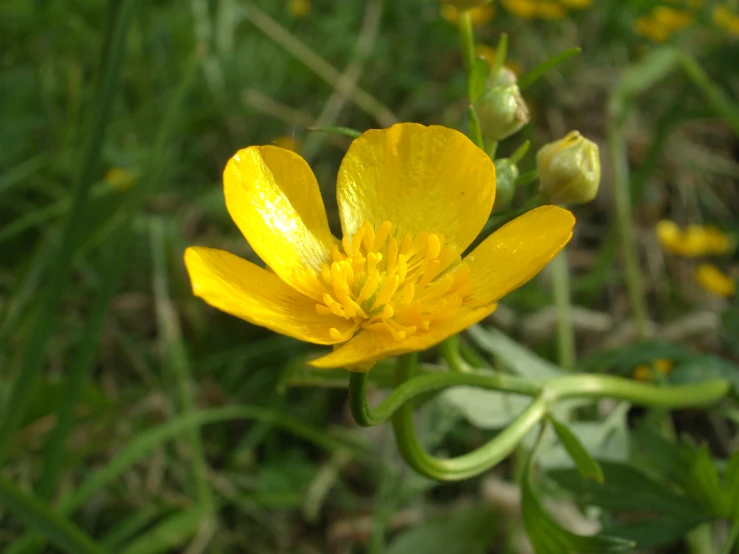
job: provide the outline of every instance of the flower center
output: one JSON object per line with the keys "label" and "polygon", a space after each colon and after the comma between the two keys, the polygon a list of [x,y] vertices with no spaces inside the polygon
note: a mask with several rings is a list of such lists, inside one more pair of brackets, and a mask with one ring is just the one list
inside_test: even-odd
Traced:
{"label": "flower center", "polygon": [[[330,260],[323,266],[319,279],[324,290],[321,303],[316,305],[317,312],[325,315],[332,314],[359,322],[364,329],[389,333],[399,342],[420,331],[428,331],[431,325],[445,318],[462,306],[463,300],[471,291],[468,266],[459,263],[459,258],[450,247],[445,246],[443,235],[423,232],[415,236],[407,234],[400,240],[391,234],[392,224],[386,221],[376,229],[366,221],[352,237],[345,237],[333,249]],[[348,340],[354,331],[343,334],[333,327],[329,332],[334,340]]]}

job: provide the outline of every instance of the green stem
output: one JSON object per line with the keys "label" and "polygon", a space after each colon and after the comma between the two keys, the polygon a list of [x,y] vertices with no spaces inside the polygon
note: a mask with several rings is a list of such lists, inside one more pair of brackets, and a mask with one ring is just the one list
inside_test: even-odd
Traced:
{"label": "green stem", "polygon": [[[436,458],[426,452],[415,433],[413,421],[413,407],[408,401],[396,411],[392,421],[398,449],[410,466],[418,472],[428,477],[441,481],[455,481],[473,477],[492,467],[509,455],[528,432],[547,414],[547,404],[542,395],[533,402],[507,427],[492,440],[472,452],[455,458],[447,459]],[[411,378],[415,370],[417,354],[405,354],[399,358],[396,376],[400,386]]]}
{"label": "green stem", "polygon": [[449,366],[452,371],[463,373],[469,373],[472,369],[464,359],[460,351],[459,336],[454,334],[439,345],[439,349],[442,356]]}
{"label": "green stem", "polygon": [[624,263],[627,289],[632,312],[639,337],[644,338],[649,335],[648,322],[648,315],[642,278],[635,241],[629,182],[629,172],[626,142],[623,129],[622,117],[618,115],[612,115],[608,137],[608,145],[613,166],[613,181],[612,185],[616,215],[616,220]]}
{"label": "green stem", "polygon": [[368,405],[366,393],[368,380],[368,373],[353,372],[350,377],[349,388],[349,403],[355,421],[360,425],[366,427],[382,424],[411,400],[423,394],[457,386],[473,386],[489,390],[498,390],[531,396],[535,396],[541,393],[542,388],[541,384],[505,374],[486,375],[474,373],[442,372],[422,375],[409,380],[404,379],[383,402],[373,409]]}
{"label": "green stem", "polygon": [[570,277],[568,259],[566,250],[562,250],[554,259],[552,263],[553,293],[557,316],[557,331],[558,353],[560,366],[571,371],[575,366],[576,357],[575,338],[572,320],[571,303]]}
{"label": "green stem", "polygon": [[545,394],[555,401],[573,398],[611,398],[625,401],[642,406],[675,409],[710,405],[724,398],[731,391],[731,384],[724,380],[714,380],[682,385],[660,386],[615,376],[581,374],[583,375],[567,375],[555,378],[545,384]]}
{"label": "green stem", "polygon": [[81,171],[74,194],[70,211],[63,231],[61,243],[52,263],[53,270],[35,313],[30,333],[23,350],[20,365],[20,370],[9,395],[10,400],[0,427],[0,461],[6,459],[11,449],[16,432],[21,423],[36,380],[45,362],[48,341],[57,321],[64,289],[70,277],[75,250],[83,225],[88,220],[85,216],[91,187],[103,144],[125,47],[125,39],[134,11],[136,0],[124,0],[118,8],[118,2],[110,2],[111,9],[120,10],[118,19],[112,27],[112,38],[106,38],[102,58],[102,82],[98,101],[94,108],[91,131],[89,135]]}

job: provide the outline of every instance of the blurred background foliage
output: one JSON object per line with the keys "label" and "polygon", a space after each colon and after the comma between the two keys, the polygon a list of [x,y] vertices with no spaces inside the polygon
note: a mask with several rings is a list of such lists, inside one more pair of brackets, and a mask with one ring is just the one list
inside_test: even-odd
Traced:
{"label": "blurred background foliage", "polygon": [[[182,262],[183,249],[192,243],[222,248],[257,261],[224,209],[220,178],[227,158],[245,145],[273,143],[297,150],[311,163],[321,185],[333,230],[338,230],[334,188],[336,170],[349,140],[342,135],[307,131],[310,126],[366,129],[408,120],[465,128],[466,88],[454,12],[432,0],[341,2],[326,0],[97,1],[3,0],[0,4],[0,397],[5,423],[0,437],[3,484],[0,544],[6,552],[42,552],[64,547],[66,517],[110,552],[389,553],[528,553],[516,484],[530,441],[511,459],[480,479],[441,485],[413,474],[398,457],[388,426],[365,430],[354,427],[346,407],[346,372],[310,373],[302,362],[316,349],[216,312],[192,296]],[[537,147],[575,128],[602,145],[604,177],[597,200],[575,210],[579,225],[570,250],[579,369],[678,383],[720,375],[739,382],[739,305],[696,280],[694,258],[673,256],[654,231],[658,220],[717,227],[734,246],[739,229],[737,72],[739,17],[735,3],[598,0],[592,3],[502,0],[476,16],[477,51],[489,60],[502,32],[509,34],[509,67],[521,74],[561,51],[578,45],[583,51],[523,91],[534,119],[521,133]],[[699,459],[707,476],[738,448],[736,403],[711,412],[683,411],[668,419],[668,436],[686,435],[687,466],[666,465],[680,447],[655,435],[665,415],[605,402],[581,408],[578,436],[605,464],[606,490],[578,479],[560,446],[542,454],[547,505],[567,527],[586,534],[602,527],[636,540],[645,552],[712,552],[707,544],[731,533],[725,521],[687,533],[716,514],[687,501],[707,491],[675,476]],[[491,320],[464,337],[470,355],[524,371],[555,357],[554,325],[548,273],[506,298]],[[465,452],[496,432],[520,409],[515,399],[458,389],[429,400],[418,418],[427,447],[452,454]],[[637,341],[617,249],[607,136],[614,123],[618,111],[630,165],[634,222],[653,339]],[[101,105],[116,26],[131,15],[108,115]],[[738,275],[733,245],[711,260],[732,278]],[[90,185],[87,208],[76,219],[74,188],[87,179]],[[649,56],[660,48],[686,55],[700,68]],[[389,384],[388,363],[371,373],[377,384]],[[500,155],[511,154],[519,143],[502,143]],[[521,163],[522,173],[535,167],[531,153]],[[90,139],[105,122],[104,140]],[[186,427],[200,416],[204,427]],[[35,493],[38,506],[20,494]],[[531,188],[519,188],[519,203]]]}

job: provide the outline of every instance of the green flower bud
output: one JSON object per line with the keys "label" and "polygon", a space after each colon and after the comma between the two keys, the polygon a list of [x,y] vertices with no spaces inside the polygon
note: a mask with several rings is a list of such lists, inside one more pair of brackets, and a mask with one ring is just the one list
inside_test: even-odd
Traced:
{"label": "green flower bud", "polygon": [[500,69],[497,75],[495,83],[491,83],[488,79],[489,86],[502,85],[515,85],[518,80],[517,74],[507,67],[503,65]]}
{"label": "green flower bud", "polygon": [[457,9],[462,10],[466,10],[482,6],[491,2],[493,0],[439,0],[440,3],[446,4],[452,6]]}
{"label": "green flower bud", "polygon": [[515,183],[519,175],[519,170],[516,164],[512,163],[510,159],[499,159],[494,161],[496,172],[496,192],[493,211],[504,209],[510,205],[515,193]]}
{"label": "green flower bud", "polygon": [[593,142],[585,138],[577,131],[572,131],[563,138],[545,145],[537,152],[536,163],[540,181],[540,193],[546,197],[550,202],[557,204],[582,204],[590,201],[596,196],[599,186],[601,170],[598,146]]}
{"label": "green flower bud", "polygon": [[497,85],[489,89],[475,102],[474,107],[480,122],[480,126],[484,136],[493,141],[500,141],[518,132],[530,119],[528,108],[520,93],[517,85],[513,84]]}

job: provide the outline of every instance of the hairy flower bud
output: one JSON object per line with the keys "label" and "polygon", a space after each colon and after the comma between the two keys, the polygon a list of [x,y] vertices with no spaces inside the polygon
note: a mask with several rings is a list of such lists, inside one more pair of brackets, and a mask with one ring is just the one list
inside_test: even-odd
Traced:
{"label": "hairy flower bud", "polygon": [[480,122],[481,129],[485,137],[493,141],[500,141],[518,132],[530,119],[528,108],[520,93],[517,85],[513,84],[502,85],[496,85],[489,89],[475,102],[474,107]]}
{"label": "hairy flower bud", "polygon": [[519,170],[516,164],[507,158],[495,160],[494,164],[496,169],[496,193],[493,210],[505,209],[511,202],[515,193],[515,182],[519,175]]}
{"label": "hairy flower bud", "polygon": [[545,145],[537,152],[536,161],[540,182],[540,192],[551,202],[557,204],[581,204],[591,201],[597,194],[601,175],[599,152],[597,145],[584,137],[577,131],[572,131],[563,138]]}

